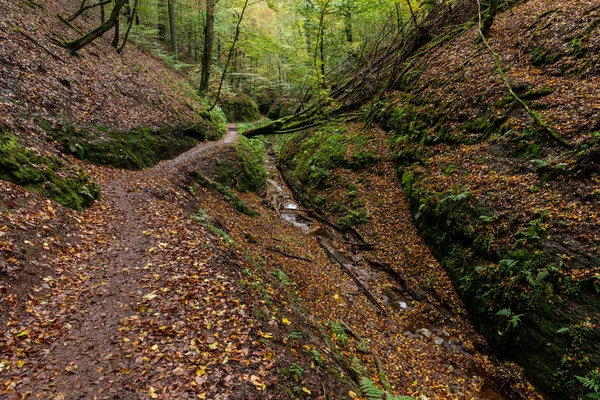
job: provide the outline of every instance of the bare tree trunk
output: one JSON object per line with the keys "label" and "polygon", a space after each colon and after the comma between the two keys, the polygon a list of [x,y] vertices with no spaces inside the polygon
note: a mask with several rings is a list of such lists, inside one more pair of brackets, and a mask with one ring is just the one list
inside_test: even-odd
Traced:
{"label": "bare tree trunk", "polygon": [[133,24],[134,20],[137,15],[137,9],[139,1],[140,0],[135,0],[134,3],[133,9],[131,13],[129,18],[128,25],[123,41],[121,45],[117,50],[117,53],[121,53],[127,42],[129,34]]}
{"label": "bare tree trunk", "polygon": [[177,39],[176,24],[174,4],[174,0],[168,0],[168,14],[169,18],[170,38],[170,46],[172,54],[176,57],[174,58],[177,59],[177,55],[178,51],[177,46]]}
{"label": "bare tree trunk", "polygon": [[114,26],[114,34],[113,39],[111,43],[114,48],[118,48],[120,32],[120,13],[118,13],[116,23]]}
{"label": "bare tree trunk", "polygon": [[202,69],[201,82],[199,90],[202,94],[208,91],[213,48],[214,32],[214,16],[215,0],[207,0],[206,9],[206,21],[204,35],[204,52],[202,56]]}

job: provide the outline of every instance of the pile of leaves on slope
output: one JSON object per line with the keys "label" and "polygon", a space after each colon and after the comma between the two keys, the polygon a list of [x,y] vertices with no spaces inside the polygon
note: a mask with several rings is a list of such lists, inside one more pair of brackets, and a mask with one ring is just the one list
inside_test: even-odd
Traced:
{"label": "pile of leaves on slope", "polygon": [[[331,351],[338,351],[357,379],[366,378],[386,388],[386,379],[396,394],[432,398],[460,398],[465,395],[476,398],[534,398],[538,396],[516,365],[504,365],[491,356],[484,340],[474,331],[446,273],[420,238],[411,221],[411,216],[396,174],[385,131],[376,128],[365,130],[359,124],[327,126],[310,132],[302,132],[285,139],[279,144],[280,166],[288,182],[294,187],[304,206],[312,206],[323,211],[321,219],[315,219],[314,214],[307,214],[313,225],[309,234],[302,235],[300,229],[282,224],[282,218],[269,211],[261,211],[261,221],[239,223],[237,218],[226,223],[231,235],[243,241],[245,248],[255,249],[266,260],[272,260],[274,268],[280,268],[295,285],[299,303],[319,326],[331,336]],[[347,274],[344,269],[322,249],[318,242],[333,230],[339,234],[334,244],[336,251],[345,255],[347,266],[386,312],[385,316]],[[269,247],[313,261],[290,259],[272,252]],[[372,353],[379,355],[381,364],[379,369]],[[343,239],[344,231],[356,239]],[[314,225],[325,217],[328,222]],[[357,241],[357,233],[365,242]]]}
{"label": "pile of leaves on slope", "polygon": [[[0,23],[0,33],[3,44],[0,53],[0,128],[18,139],[19,148],[34,150],[38,155],[61,158],[60,151],[93,163],[105,163],[128,168],[143,168],[190,148],[199,140],[220,136],[225,130],[224,119],[206,112],[206,107],[183,77],[159,60],[130,43],[120,55],[109,43],[108,34],[84,49],[76,57],[68,54],[56,41],[76,37],[80,34],[62,22],[56,15],[71,15],[78,5],[70,2],[52,1],[42,4],[12,0],[1,0],[5,16]],[[74,21],[76,28],[82,31],[90,31],[99,23],[99,14],[90,12],[85,16]],[[3,157],[0,162],[5,168],[8,161]],[[44,163],[35,163],[41,171]],[[11,178],[16,184],[28,184]]]}
{"label": "pile of leaves on slope", "polygon": [[[559,398],[570,398],[586,392],[577,376],[593,378],[600,367],[600,233],[597,214],[600,200],[600,106],[596,95],[600,89],[599,61],[600,39],[600,8],[596,2],[529,0],[496,17],[489,40],[515,93],[541,118],[550,130],[540,126],[509,93],[487,48],[481,43],[476,29],[432,50],[413,65],[395,92],[375,102],[368,111],[390,131],[390,143],[418,230],[445,267],[478,328],[494,346],[522,365],[535,383]],[[565,146],[551,136],[551,130],[570,144]]]}

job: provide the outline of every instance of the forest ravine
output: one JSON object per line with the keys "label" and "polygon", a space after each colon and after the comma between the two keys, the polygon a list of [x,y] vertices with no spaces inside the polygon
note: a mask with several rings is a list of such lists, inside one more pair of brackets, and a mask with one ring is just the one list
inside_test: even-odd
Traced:
{"label": "forest ravine", "polygon": [[0,381],[0,398],[101,399],[335,399],[370,400],[600,398],[600,231],[597,224],[600,195],[600,6],[593,1],[509,0],[197,0],[47,0],[0,0],[5,13],[0,19]]}

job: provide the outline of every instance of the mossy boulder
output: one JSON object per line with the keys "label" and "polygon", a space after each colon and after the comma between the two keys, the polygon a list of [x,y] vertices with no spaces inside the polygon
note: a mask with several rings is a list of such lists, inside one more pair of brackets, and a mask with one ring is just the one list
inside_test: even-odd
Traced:
{"label": "mossy boulder", "polygon": [[226,156],[220,157],[216,162],[216,167],[214,171],[214,179],[221,184],[238,190],[242,192],[253,192],[260,193],[265,189],[266,179],[266,173],[263,165],[263,161],[265,154],[264,143],[258,140],[250,140],[240,135],[239,142],[233,145]]}
{"label": "mossy boulder", "polygon": [[229,122],[251,122],[260,119],[260,113],[257,105],[248,95],[241,93],[243,94],[232,94],[224,97],[221,102],[221,106]]}
{"label": "mossy boulder", "polygon": [[172,158],[194,147],[198,141],[205,139],[210,132],[210,127],[207,121],[184,127],[165,127],[158,129],[143,127],[130,131],[116,131],[100,126],[89,128],[77,127],[69,123],[64,123],[60,129],[52,129],[48,132],[54,139],[63,144],[65,152],[72,154],[85,161],[101,165],[109,165],[126,169],[142,169],[150,167],[162,160]]}
{"label": "mossy boulder", "polygon": [[294,114],[294,100],[286,97],[283,97],[276,100],[272,105],[268,111],[267,116],[269,119],[274,120]]}
{"label": "mossy boulder", "polygon": [[28,189],[33,190],[53,199],[63,205],[78,210],[88,208],[100,194],[99,186],[94,182],[82,168],[66,164],[58,158],[51,156],[42,156],[27,148],[13,135],[7,132],[0,132],[0,179],[7,180]]}

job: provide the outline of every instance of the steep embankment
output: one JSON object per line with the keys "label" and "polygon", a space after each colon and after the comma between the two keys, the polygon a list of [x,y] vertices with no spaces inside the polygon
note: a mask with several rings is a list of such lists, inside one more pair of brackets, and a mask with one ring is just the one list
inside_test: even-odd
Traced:
{"label": "steep embankment", "polygon": [[[517,95],[545,122],[541,127],[509,93],[490,52],[478,39],[476,26],[460,36],[432,47],[408,66],[397,91],[370,104],[368,117],[379,121],[389,132],[389,144],[418,230],[444,268],[478,329],[498,351],[521,364],[533,381],[555,398],[570,398],[586,391],[575,376],[585,376],[600,368],[600,262],[598,216],[600,185],[600,107],[597,100],[599,91],[600,9],[595,1],[525,1],[496,17],[489,41]],[[364,201],[374,194],[361,190],[362,175],[355,181],[344,179],[340,169],[375,164],[383,153],[365,148],[372,139],[344,133],[321,132],[299,135],[284,147],[283,164],[292,178],[312,189],[307,198],[340,218],[340,223],[364,224],[365,230],[389,214],[382,204]],[[429,286],[436,291],[442,290],[445,273],[414,257],[414,264],[396,265],[399,272],[414,277],[416,286]],[[360,151],[339,149],[339,140]],[[389,186],[398,184],[392,179],[384,178]],[[552,132],[569,145],[554,139]],[[397,198],[399,209],[404,202]]]}
{"label": "steep embankment", "polygon": [[[0,24],[0,178],[53,199],[62,205],[79,210],[89,207],[101,194],[101,188],[89,175],[88,169],[82,161],[136,169],[152,166],[162,159],[172,157],[192,147],[201,139],[219,137],[225,130],[223,114],[206,112],[203,103],[183,77],[158,58],[152,56],[150,49],[142,50],[130,43],[122,54],[117,54],[107,38],[101,38],[80,52],[77,58],[69,54],[54,41],[78,36],[77,32],[60,21],[56,14],[70,15],[79,5],[64,1],[35,2],[12,0],[2,0],[3,17]],[[3,181],[3,199],[6,203],[5,219],[12,222],[4,226],[1,241],[4,256],[0,260],[1,280],[37,273],[30,263],[38,252],[23,242],[35,236],[53,239],[60,230],[32,223],[21,229],[14,229],[13,221],[42,221],[36,210],[46,208],[46,202],[36,196],[27,197],[27,207],[22,201],[24,191]],[[87,31],[98,23],[98,14],[90,13],[74,22],[78,30]],[[70,212],[60,209],[59,214]],[[45,247],[42,252],[51,250]]]}

